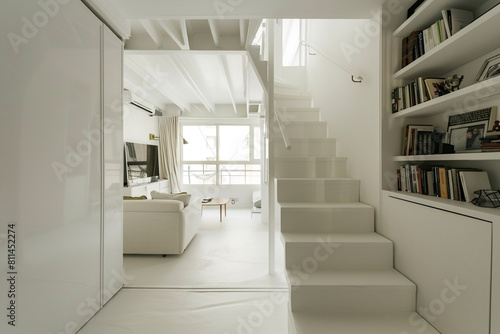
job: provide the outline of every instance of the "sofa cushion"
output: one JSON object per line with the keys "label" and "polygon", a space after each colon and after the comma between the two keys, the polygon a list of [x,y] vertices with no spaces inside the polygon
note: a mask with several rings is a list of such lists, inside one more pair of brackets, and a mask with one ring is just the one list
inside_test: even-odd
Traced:
{"label": "sofa cushion", "polygon": [[123,202],[124,212],[173,212],[177,213],[181,212],[184,208],[183,202],[176,200],[156,200],[150,199],[148,200],[129,200]]}
{"label": "sofa cushion", "polygon": [[128,196],[123,196],[123,199],[126,200],[146,200],[147,198],[147,196],[143,195],[138,197]]}
{"label": "sofa cushion", "polygon": [[191,198],[191,194],[183,193],[171,194],[165,193],[161,193],[156,191],[152,191],[151,194],[152,199],[161,199],[178,200],[182,202],[183,202],[185,208],[189,203]]}

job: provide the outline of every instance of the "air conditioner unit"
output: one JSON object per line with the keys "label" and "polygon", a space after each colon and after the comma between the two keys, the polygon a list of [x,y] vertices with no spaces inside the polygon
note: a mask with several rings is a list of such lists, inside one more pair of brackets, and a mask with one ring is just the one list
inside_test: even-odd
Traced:
{"label": "air conditioner unit", "polygon": [[124,102],[127,103],[127,102],[132,105],[140,109],[145,111],[152,116],[162,116],[163,114],[161,110],[154,105],[135,95],[129,91],[128,90],[124,90]]}

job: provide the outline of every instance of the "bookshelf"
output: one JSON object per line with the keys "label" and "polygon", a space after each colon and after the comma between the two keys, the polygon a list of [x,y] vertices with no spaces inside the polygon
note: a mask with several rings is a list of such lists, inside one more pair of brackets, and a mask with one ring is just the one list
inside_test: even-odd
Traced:
{"label": "bookshelf", "polygon": [[[497,24],[500,20],[500,6],[497,6],[477,19],[469,25],[448,39],[393,75],[393,79],[409,79],[414,78],[424,73],[448,72],[465,64],[499,47],[500,47],[500,31]],[[411,25],[416,31],[420,27]],[[420,29],[428,27],[425,25],[421,25]],[[440,2],[439,8],[448,8],[441,6]],[[419,16],[419,12],[413,15]],[[432,3],[437,1],[426,1]],[[441,15],[440,9],[438,12]]]}
{"label": "bookshelf", "polygon": [[[500,152],[473,152],[446,154],[401,156],[402,137],[403,129],[409,124],[431,124],[443,131],[447,130],[448,116],[500,105],[500,76],[480,82],[473,82],[485,59],[500,53],[500,0],[427,0],[406,20],[406,10],[414,1],[405,2],[404,10],[394,15],[383,31],[383,99],[381,139],[382,153],[382,169],[381,216],[376,230],[396,243],[395,267],[418,285],[417,307],[427,307],[440,292],[439,282],[450,277],[459,277],[465,281],[465,272],[487,273],[482,279],[471,277],[467,283],[473,293],[464,295],[436,320],[426,319],[442,333],[474,333],[487,334],[500,333],[500,319],[496,316],[500,311],[500,256],[495,255],[500,247],[500,209],[478,207],[473,204],[450,199],[397,190],[396,170],[405,164],[420,165],[441,165],[453,168],[475,168],[487,171],[493,189],[500,188]],[[441,9],[465,9],[474,12],[474,21],[457,33],[401,69],[401,50],[402,40],[414,31],[426,29],[442,17]],[[392,114],[391,94],[394,88],[406,85],[420,77],[448,77],[454,74],[464,75],[464,80],[459,90],[396,112]],[[459,255],[464,246],[463,240],[456,242],[455,237],[467,234],[468,252]],[[478,271],[475,265],[479,258],[488,259]],[[480,244],[485,245],[480,254],[473,254],[470,250],[478,248]],[[475,327],[466,327],[473,323]]]}

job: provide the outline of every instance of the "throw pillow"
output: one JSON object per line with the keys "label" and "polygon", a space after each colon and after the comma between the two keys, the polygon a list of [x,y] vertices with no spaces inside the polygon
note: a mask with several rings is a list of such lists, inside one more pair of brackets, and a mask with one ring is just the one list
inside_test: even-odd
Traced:
{"label": "throw pillow", "polygon": [[123,196],[123,199],[126,200],[144,200],[148,198],[144,195],[138,197],[128,196]]}
{"label": "throw pillow", "polygon": [[167,199],[178,200],[184,203],[184,207],[188,206],[189,203],[191,198],[191,194],[183,193],[170,194],[166,193],[161,193],[156,191],[152,191],[151,194],[152,199]]}

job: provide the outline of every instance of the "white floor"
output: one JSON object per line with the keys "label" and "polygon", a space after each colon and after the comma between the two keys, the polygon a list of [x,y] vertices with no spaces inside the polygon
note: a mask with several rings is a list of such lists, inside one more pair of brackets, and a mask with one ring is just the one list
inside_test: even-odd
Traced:
{"label": "white floor", "polygon": [[154,334],[201,333],[205,334],[262,333],[288,333],[288,289],[284,274],[283,253],[281,242],[277,239],[277,275],[268,276],[268,226],[261,223],[260,214],[255,214],[251,217],[249,209],[234,209],[228,206],[227,215],[220,224],[218,208],[204,208],[201,228],[184,253],[177,256],[150,256],[128,255],[124,256],[125,286],[78,334],[118,334],[143,333]]}
{"label": "white floor", "polygon": [[182,288],[233,288],[237,289],[248,288],[287,288],[284,271],[282,243],[277,239],[277,275],[270,277],[268,273],[268,225],[262,224],[260,214],[254,214],[251,218],[250,209],[233,209],[228,206],[227,215],[220,224],[219,220],[219,208],[204,208],[201,228],[182,255],[169,255],[165,258],[161,256],[129,255],[124,256],[124,271],[126,280],[125,287]]}

